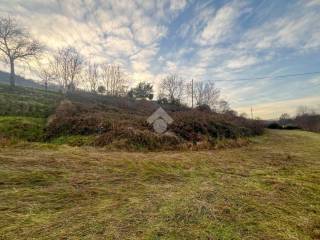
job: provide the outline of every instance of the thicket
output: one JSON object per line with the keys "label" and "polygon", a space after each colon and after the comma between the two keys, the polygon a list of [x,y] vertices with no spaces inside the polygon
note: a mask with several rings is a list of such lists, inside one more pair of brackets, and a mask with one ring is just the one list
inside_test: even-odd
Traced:
{"label": "thicket", "polygon": [[[85,94],[83,98],[74,95],[70,97],[73,101],[67,100],[62,102],[57,108],[54,115],[49,118],[46,130],[47,139],[55,138],[68,135],[96,135],[96,139],[92,145],[103,146],[114,144],[129,148],[143,148],[153,150],[160,148],[164,148],[168,149],[187,143],[197,144],[199,142],[207,142],[214,143],[219,140],[228,139],[234,139],[262,134],[264,127],[261,121],[251,120],[233,115],[202,111],[198,109],[188,109],[183,106],[171,106],[172,111],[167,105],[160,105],[154,102],[146,101],[136,101],[124,98],[94,96],[92,99],[90,94]],[[174,120],[173,124],[169,125],[167,134],[161,135],[154,132],[152,126],[145,121],[152,112],[160,106],[162,106]],[[98,98],[103,100],[99,102]]]}
{"label": "thicket", "polygon": [[320,132],[320,114],[312,113],[313,114],[305,113],[307,114],[303,114],[296,116],[294,120],[297,125],[302,129],[307,131]]}

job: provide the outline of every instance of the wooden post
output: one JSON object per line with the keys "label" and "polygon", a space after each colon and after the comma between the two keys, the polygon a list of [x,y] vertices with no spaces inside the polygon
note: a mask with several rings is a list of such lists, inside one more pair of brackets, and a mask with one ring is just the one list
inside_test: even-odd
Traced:
{"label": "wooden post", "polygon": [[253,110],[251,105],[251,119],[253,119]]}
{"label": "wooden post", "polygon": [[193,107],[193,93],[194,95],[193,90],[193,78],[192,80],[192,90],[191,88],[192,92],[192,109]]}

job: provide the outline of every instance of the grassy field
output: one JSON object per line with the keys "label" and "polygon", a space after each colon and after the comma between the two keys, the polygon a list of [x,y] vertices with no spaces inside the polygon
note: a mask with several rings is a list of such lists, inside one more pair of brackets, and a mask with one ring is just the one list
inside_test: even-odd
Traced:
{"label": "grassy field", "polygon": [[193,239],[320,239],[320,134],[298,131],[270,131],[266,134],[253,139],[251,144],[245,147],[212,151],[144,153],[110,152],[99,149],[28,143],[14,147],[0,148],[0,239]]}
{"label": "grassy field", "polygon": [[42,90],[23,87],[16,87],[13,89],[8,85],[0,84],[0,116],[25,116],[30,117],[45,118],[49,116],[54,110],[63,97],[60,93],[51,91],[46,91]]}

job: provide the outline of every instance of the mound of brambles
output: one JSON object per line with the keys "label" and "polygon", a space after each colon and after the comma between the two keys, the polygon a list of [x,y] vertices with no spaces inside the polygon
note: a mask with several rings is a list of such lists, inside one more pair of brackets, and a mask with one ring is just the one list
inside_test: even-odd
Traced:
{"label": "mound of brambles", "polygon": [[[160,106],[152,102],[133,102],[133,104],[128,103],[130,110],[125,109],[123,105],[115,104],[112,106],[105,104],[91,102],[83,103],[85,102],[67,100],[62,101],[54,113],[49,119],[45,130],[47,140],[51,140],[63,136],[94,136],[89,144],[95,146],[112,147],[124,149],[144,149],[149,150],[166,149],[170,150],[184,148],[202,143],[208,143],[207,146],[214,146],[218,141],[228,139],[237,139],[257,135],[263,133],[263,125],[258,121],[250,120],[230,114],[220,114],[199,109],[189,109],[184,106],[180,109],[176,108],[172,111],[163,106],[174,121],[168,128],[168,131],[164,134],[155,133],[152,127],[146,120],[153,110]],[[133,107],[140,110],[134,113]],[[149,106],[143,110],[138,107]],[[86,141],[79,141],[80,143],[84,142],[89,143]]]}
{"label": "mound of brambles", "polygon": [[175,120],[173,124],[169,127],[173,132],[182,138],[187,141],[192,141],[193,143],[201,141],[215,141],[223,139],[235,139],[243,137],[247,137],[262,134],[264,129],[263,124],[258,121],[254,120],[250,120],[240,117],[220,114],[200,111],[198,110],[190,110],[190,111],[174,113],[173,116]]}
{"label": "mound of brambles", "polygon": [[128,127],[132,127],[136,129],[149,129],[150,127],[145,121],[144,117],[137,115],[123,112],[110,107],[110,111],[104,111],[98,110],[94,107],[72,102],[68,100],[63,100],[60,104],[53,115],[49,117],[46,129],[46,133],[47,139],[65,135],[97,135],[112,131],[113,130],[124,129]]}
{"label": "mound of brambles", "polygon": [[149,130],[141,130],[128,128],[124,129],[112,130],[97,137],[94,143],[96,147],[97,146],[103,146],[112,145],[113,147],[130,150],[132,149],[143,150],[143,149],[150,150],[158,150],[160,149],[173,150],[183,146],[183,140],[173,134],[168,133],[162,134],[158,134],[153,132]]}

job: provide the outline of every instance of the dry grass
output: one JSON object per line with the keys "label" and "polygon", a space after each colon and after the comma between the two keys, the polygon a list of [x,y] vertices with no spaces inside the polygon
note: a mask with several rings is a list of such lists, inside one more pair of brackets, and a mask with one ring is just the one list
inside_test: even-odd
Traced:
{"label": "dry grass", "polygon": [[320,135],[301,131],[270,131],[265,135],[254,138],[253,143],[245,147],[212,151],[144,153],[106,152],[101,149],[31,144],[32,145],[0,148],[0,239],[196,239],[320,239]]}

